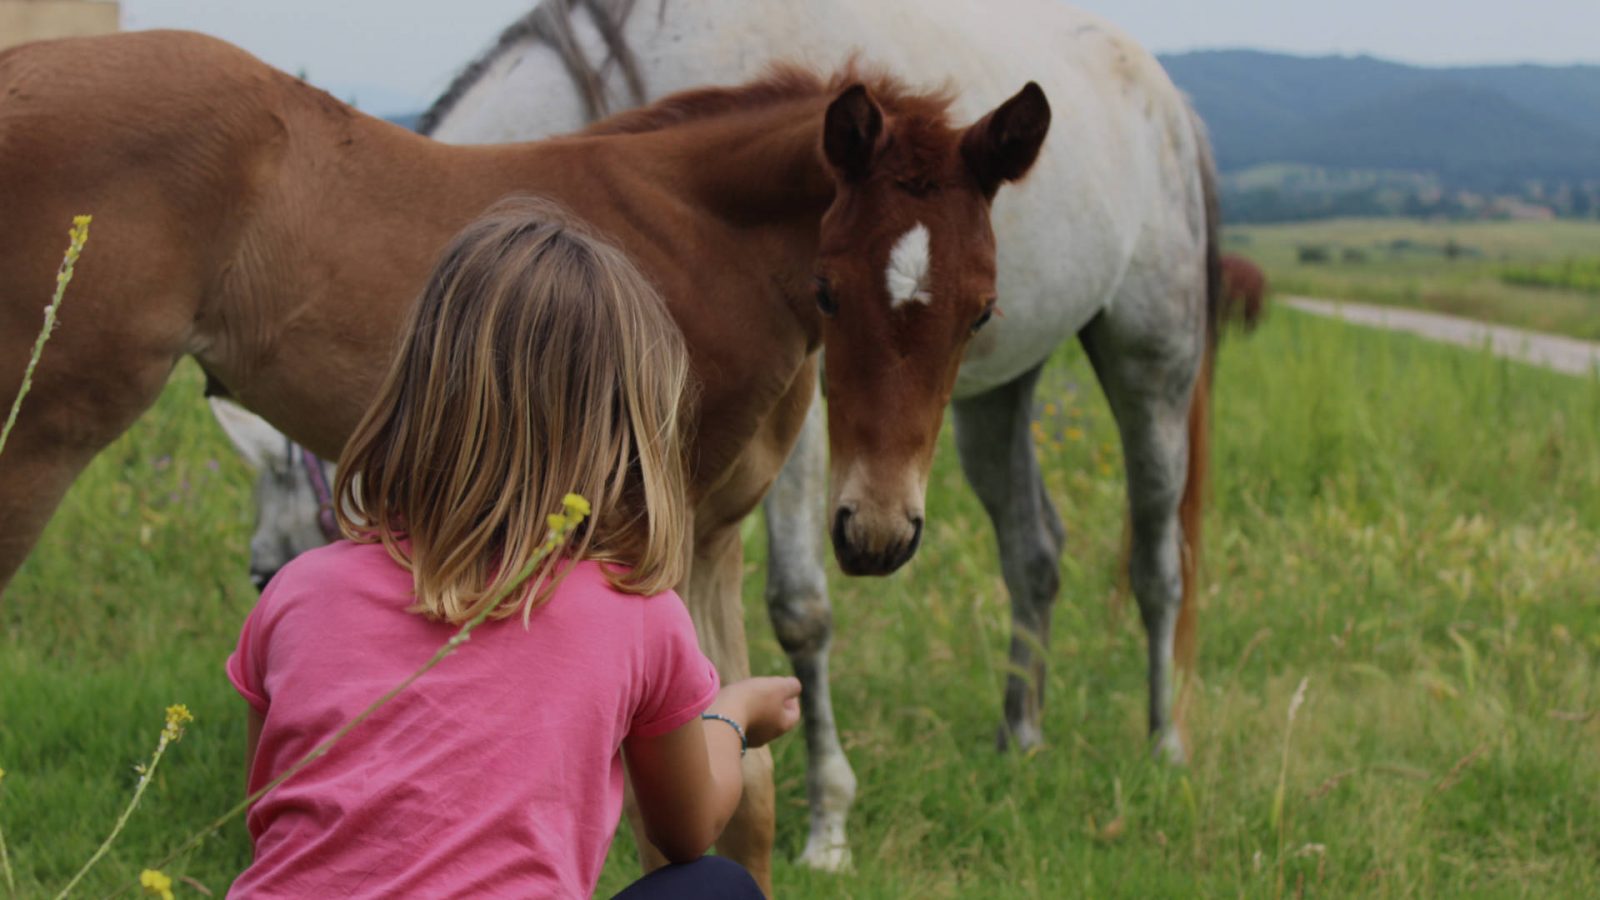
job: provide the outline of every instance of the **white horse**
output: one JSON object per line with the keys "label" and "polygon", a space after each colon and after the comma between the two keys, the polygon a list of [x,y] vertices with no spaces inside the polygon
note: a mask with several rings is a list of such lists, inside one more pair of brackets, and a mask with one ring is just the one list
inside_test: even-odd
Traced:
{"label": "white horse", "polygon": [[254,493],[257,515],[250,543],[250,577],[258,589],[264,588],[273,575],[297,555],[336,539],[339,533],[333,519],[331,486],[334,482],[334,466],[301,447],[258,416],[226,398],[209,397],[212,413],[237,451],[258,474]]}
{"label": "white horse", "polygon": [[[962,467],[993,521],[1014,615],[1000,745],[1038,744],[1050,610],[1058,590],[1063,528],[1041,480],[1029,432],[1034,390],[1042,367],[1061,341],[1080,339],[1117,419],[1125,456],[1130,514],[1130,579],[1148,635],[1149,723],[1157,754],[1181,762],[1185,751],[1174,717],[1174,646],[1192,626],[1200,485],[1204,472],[1206,369],[1216,290],[1216,217],[1208,143],[1189,107],[1154,58],[1105,21],[1054,0],[810,0],[701,0],[636,10],[636,0],[548,0],[507,28],[493,47],[468,66],[424,118],[420,129],[444,141],[474,143],[526,140],[577,129],[595,119],[695,85],[747,80],[775,58],[831,68],[855,52],[910,79],[961,83],[955,118],[975,118],[1029,79],[1041,83],[1055,110],[1055,123],[1025,188],[999,197],[993,212],[999,250],[1000,316],[972,340],[953,396],[956,437]],[[803,682],[811,823],[802,862],[833,871],[850,865],[845,821],[857,787],[833,721],[827,673],[832,616],[825,586],[822,537],[839,514],[840,472],[827,493],[823,419],[814,404],[808,426],[764,505],[770,546],[767,602],[776,633]]]}

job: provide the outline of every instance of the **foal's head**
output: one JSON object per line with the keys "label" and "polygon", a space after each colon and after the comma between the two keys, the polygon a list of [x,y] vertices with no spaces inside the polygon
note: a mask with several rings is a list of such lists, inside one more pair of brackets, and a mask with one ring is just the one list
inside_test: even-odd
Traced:
{"label": "foal's head", "polygon": [[831,532],[840,567],[849,574],[889,574],[907,561],[917,549],[923,524],[925,487],[938,431],[968,341],[996,314],[996,247],[988,210],[1000,184],[1021,178],[1034,163],[1049,126],[1051,112],[1042,90],[1031,82],[1012,98],[964,130],[947,125],[943,99],[905,95],[892,86],[855,84],[840,91],[825,113],[822,151],[836,183],[835,199],[822,221],[815,287],[823,324],[825,378],[831,453]]}

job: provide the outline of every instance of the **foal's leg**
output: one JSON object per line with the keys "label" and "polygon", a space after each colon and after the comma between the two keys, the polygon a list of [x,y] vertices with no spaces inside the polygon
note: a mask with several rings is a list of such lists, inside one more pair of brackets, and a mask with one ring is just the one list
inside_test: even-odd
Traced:
{"label": "foal's leg", "polygon": [[[689,581],[682,593],[692,615],[701,649],[716,667],[724,685],[750,676],[741,598],[742,542],[737,523],[698,537]],[[743,759],[744,786],[741,802],[716,845],[720,854],[737,861],[749,871],[771,897],[771,856],[775,826],[775,806],[772,759],[768,748],[750,749]],[[646,838],[629,782],[624,807],[635,837],[643,871],[653,871],[668,862]]]}
{"label": "foal's leg", "polygon": [[[59,440],[42,430],[23,423],[28,413],[23,412],[0,457],[0,524],[0,576],[0,594],[4,590],[33,547],[69,487],[97,452],[110,442],[111,437],[92,442]],[[37,398],[31,395],[24,402],[25,411]]]}
{"label": "foal's leg", "polygon": [[[128,428],[156,400],[177,358],[177,342],[140,348],[130,339],[124,346],[106,346],[109,342],[85,326],[97,320],[88,312],[79,312],[61,326],[45,350],[0,459],[0,595],[28,555],[69,487],[94,456]],[[30,315],[26,322],[34,331],[7,335],[1,355],[6,371],[0,375],[0,418],[10,411],[29,351],[19,338],[31,339],[37,328]],[[29,305],[29,313],[42,308]]]}
{"label": "foal's leg", "polygon": [[[743,621],[742,588],[742,542],[737,521],[697,540],[687,599],[701,647],[715,665],[724,684],[750,677],[750,667]],[[752,874],[768,896],[772,896],[771,859],[775,827],[775,804],[772,757],[768,748],[750,749],[743,759],[744,788],[741,802],[716,845],[719,853],[740,863]]]}
{"label": "foal's leg", "polygon": [[1151,333],[1148,319],[1128,314],[1124,320],[1103,312],[1080,333],[1080,339],[1102,385],[1119,428],[1125,460],[1131,525],[1129,576],[1148,638],[1148,721],[1155,752],[1172,762],[1183,762],[1186,749],[1173,717],[1173,634],[1183,600],[1181,558],[1183,538],[1178,509],[1188,474],[1188,413],[1200,359],[1200,327],[1180,321],[1164,333]]}
{"label": "foal's leg", "polygon": [[831,703],[828,667],[832,622],[824,565],[826,473],[825,422],[820,404],[812,404],[799,437],[764,504],[769,549],[766,600],[774,631],[803,687],[801,703],[807,752],[807,787],[810,809],[810,834],[799,862],[817,869],[837,872],[849,868],[851,856],[846,834],[846,820],[856,792],[857,780],[840,744]]}
{"label": "foal's leg", "polygon": [[1002,750],[1013,743],[1026,750],[1042,741],[1041,719],[1051,608],[1059,589],[1059,563],[1064,541],[1064,529],[1043,485],[1032,442],[1030,428],[1033,396],[1043,363],[1010,382],[981,395],[956,401],[953,406],[956,442],[963,470],[991,519],[997,539],[1003,576],[1011,598],[1013,630],[1004,703],[1005,721],[997,736]]}

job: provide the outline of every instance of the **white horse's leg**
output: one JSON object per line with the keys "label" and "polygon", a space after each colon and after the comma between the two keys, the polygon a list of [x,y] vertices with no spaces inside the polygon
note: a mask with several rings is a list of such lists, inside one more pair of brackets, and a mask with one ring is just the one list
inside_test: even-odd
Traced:
{"label": "white horse's leg", "polygon": [[1176,764],[1185,761],[1184,743],[1173,717],[1174,685],[1174,634],[1183,598],[1182,571],[1182,528],[1178,512],[1188,473],[1188,412],[1201,358],[1203,330],[1199,317],[1200,300],[1171,305],[1176,318],[1161,314],[1140,315],[1131,301],[1093,319],[1079,337],[1102,385],[1119,428],[1125,460],[1131,529],[1129,576],[1148,638],[1149,726],[1155,753]]}
{"label": "white horse's leg", "polygon": [[1043,485],[1031,437],[1033,395],[1043,363],[1013,381],[980,395],[956,401],[953,406],[956,441],[963,470],[989,515],[996,534],[1003,576],[1011,599],[1013,632],[1010,647],[1010,667],[1004,695],[1004,723],[998,734],[998,745],[1003,749],[1013,744],[1026,750],[1042,741],[1041,720],[1051,609],[1059,589],[1059,563],[1064,541],[1064,529]]}
{"label": "white horse's leg", "polygon": [[807,789],[810,808],[810,832],[800,862],[828,872],[848,869],[852,857],[846,835],[846,820],[856,792],[857,780],[840,744],[832,708],[828,671],[832,621],[824,564],[826,525],[826,435],[822,405],[813,402],[797,441],[763,505],[768,537],[768,572],[766,600],[773,628],[803,686],[801,701],[807,752]]}

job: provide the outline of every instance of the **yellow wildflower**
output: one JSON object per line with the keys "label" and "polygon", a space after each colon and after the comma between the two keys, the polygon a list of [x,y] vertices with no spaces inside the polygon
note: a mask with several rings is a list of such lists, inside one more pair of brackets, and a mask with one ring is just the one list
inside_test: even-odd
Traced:
{"label": "yellow wildflower", "polygon": [[166,725],[162,735],[169,740],[175,741],[181,738],[184,732],[183,725],[193,721],[194,717],[184,704],[177,704],[166,708]]}
{"label": "yellow wildflower", "polygon": [[1055,416],[1057,413],[1057,406],[1053,403],[1045,403],[1044,410],[1045,414],[1049,416]]}
{"label": "yellow wildflower", "polygon": [[72,227],[69,231],[69,248],[67,254],[66,268],[70,269],[77,259],[87,241],[89,224],[92,220],[92,216],[84,215],[74,216]]}
{"label": "yellow wildflower", "polygon": [[140,883],[146,894],[158,896],[165,900],[174,900],[174,894],[172,890],[172,879],[159,871],[145,868],[140,875]]}
{"label": "yellow wildflower", "polygon": [[591,512],[591,506],[585,498],[575,493],[567,493],[563,499],[563,512],[549,514],[546,520],[552,536],[562,535],[578,526]]}
{"label": "yellow wildflower", "polygon": [[1065,432],[1066,438],[1070,441],[1079,441],[1084,437],[1084,433],[1082,429],[1075,427],[1069,427]]}

